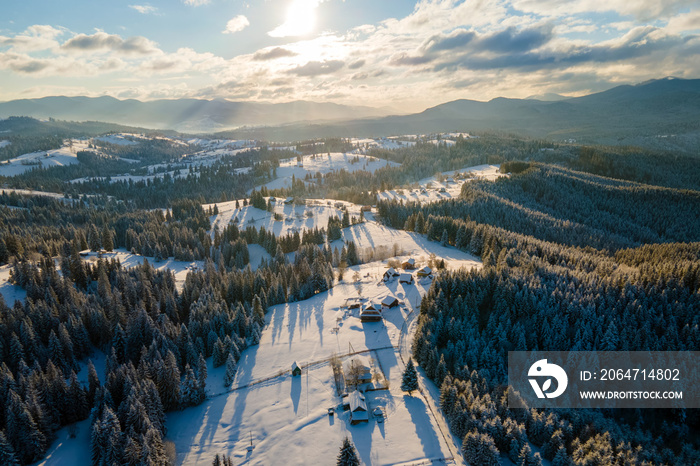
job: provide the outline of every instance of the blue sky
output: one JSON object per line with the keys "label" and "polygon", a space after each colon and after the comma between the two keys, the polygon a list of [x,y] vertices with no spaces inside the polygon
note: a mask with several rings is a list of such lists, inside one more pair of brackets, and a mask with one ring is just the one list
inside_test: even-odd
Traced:
{"label": "blue sky", "polygon": [[263,0],[246,2],[230,0],[171,0],[151,1],[23,0],[6,5],[0,28],[0,100],[58,95],[110,95],[120,98],[218,98],[274,102],[308,100],[390,107],[411,112],[457,98],[487,100],[498,96],[521,97],[552,92],[568,95],[581,95],[625,83],[634,83],[670,75],[689,78],[700,78],[700,7],[696,0],[448,0]]}

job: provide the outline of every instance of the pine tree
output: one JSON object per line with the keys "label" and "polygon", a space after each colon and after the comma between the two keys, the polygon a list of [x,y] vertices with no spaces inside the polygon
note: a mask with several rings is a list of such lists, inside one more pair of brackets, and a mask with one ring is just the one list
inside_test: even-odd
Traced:
{"label": "pine tree", "polygon": [[16,456],[14,451],[11,446],[8,442],[3,431],[0,431],[0,464],[4,466],[19,466],[20,464]]}
{"label": "pine tree", "polygon": [[88,237],[88,242],[89,248],[93,251],[98,251],[101,247],[101,242],[102,244],[101,238],[96,226],[92,223],[89,228]]}
{"label": "pine tree", "polygon": [[443,231],[441,237],[441,245],[444,246],[448,246],[449,240],[449,235],[447,229],[443,229]]}
{"label": "pine tree", "polygon": [[213,347],[212,357],[213,367],[218,368],[226,362],[226,350],[222,341],[218,337]]}
{"label": "pine tree", "polygon": [[229,353],[226,363],[226,370],[224,380],[224,387],[229,388],[233,382],[236,373],[237,367],[235,359],[233,354]]}
{"label": "pine tree", "polygon": [[474,430],[465,436],[462,446],[463,455],[465,460],[470,464],[484,466],[500,466],[500,456],[493,440],[489,435],[480,433]]}
{"label": "pine tree", "polygon": [[566,451],[566,450],[563,446],[559,448],[552,461],[552,466],[570,466],[573,464]]}
{"label": "pine tree", "polygon": [[102,232],[102,244],[103,248],[107,251],[113,251],[114,247],[113,239],[111,231],[105,223]]}
{"label": "pine tree", "polygon": [[541,466],[542,462],[539,453],[533,454],[533,453],[529,444],[525,443],[522,448],[518,456],[518,466]]}
{"label": "pine tree", "polygon": [[360,461],[357,452],[353,444],[346,436],[340,449],[340,452],[337,458],[337,466],[360,466]]}
{"label": "pine tree", "polygon": [[412,359],[410,359],[406,366],[405,370],[403,374],[401,389],[408,392],[410,396],[413,391],[418,389],[418,384],[417,373],[414,365]]}

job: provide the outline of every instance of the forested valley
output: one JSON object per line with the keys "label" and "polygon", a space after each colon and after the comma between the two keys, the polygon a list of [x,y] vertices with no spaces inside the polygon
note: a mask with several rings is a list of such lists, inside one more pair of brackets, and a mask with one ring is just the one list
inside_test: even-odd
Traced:
{"label": "forested valley", "polygon": [[[699,464],[700,455],[694,434],[700,425],[697,409],[647,410],[528,410],[507,408],[507,352],[531,350],[688,351],[700,350],[700,229],[699,220],[700,194],[696,191],[663,188],[604,178],[549,165],[527,164],[502,164],[502,170],[520,172],[494,182],[465,183],[460,199],[422,206],[386,201],[377,206],[384,220],[393,226],[426,234],[430,238],[482,256],[484,269],[441,274],[422,303],[419,327],[413,346],[415,356],[428,375],[441,387],[440,403],[454,434],[463,439],[464,458],[474,464],[498,464],[499,452],[506,453],[515,464],[539,464],[543,457],[554,465],[635,464]],[[542,450],[534,455],[531,444]]]}

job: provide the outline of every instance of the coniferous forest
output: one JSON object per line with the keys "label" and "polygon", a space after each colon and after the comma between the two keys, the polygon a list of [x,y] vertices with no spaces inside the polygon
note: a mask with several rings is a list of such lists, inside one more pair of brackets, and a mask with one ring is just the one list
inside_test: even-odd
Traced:
{"label": "coniferous forest", "polygon": [[[460,271],[440,274],[421,304],[419,327],[413,346],[415,356],[430,378],[441,388],[440,404],[453,433],[463,440],[464,458],[475,464],[497,464],[499,453],[506,453],[515,464],[540,464],[543,457],[554,465],[633,464],[699,464],[700,456],[695,434],[700,425],[697,409],[641,410],[528,410],[507,408],[507,351],[535,350],[622,351],[630,350],[697,351],[700,347],[700,253],[699,196],[697,191],[677,190],[614,180],[547,165],[515,164],[520,173],[496,181],[465,184],[460,199],[421,206],[386,201],[378,206],[383,219],[396,227],[426,234],[431,240],[440,240],[483,257],[484,269],[477,271]],[[533,455],[530,444],[542,450]],[[505,163],[501,170],[513,169]]]}
{"label": "coniferous forest", "polygon": [[[53,190],[67,195],[61,199],[0,193],[0,265],[11,266],[11,281],[26,291],[26,300],[0,304],[0,399],[6,400],[0,412],[0,464],[28,464],[43,458],[58,430],[89,418],[91,464],[173,464],[173,452],[167,441],[166,413],[204,402],[208,361],[226,369],[225,382],[230,388],[242,351],[259,343],[269,306],[303,300],[332,288],[345,267],[359,264],[362,256],[352,241],[330,247],[356,219],[345,212],[341,218],[329,218],[326,228],[313,228],[278,236],[262,227],[231,223],[212,232],[211,220],[218,207],[202,207],[203,203],[239,199],[241,204],[271,211],[268,195],[334,199],[373,204],[379,191],[412,184],[437,172],[486,163],[500,163],[506,178],[466,181],[458,198],[425,204],[379,201],[375,217],[389,227],[414,232],[482,258],[483,269],[439,272],[422,303],[412,351],[420,369],[440,387],[440,406],[453,434],[462,440],[464,458],[472,464],[496,464],[505,454],[513,463],[565,465],[700,464],[698,410],[509,410],[506,353],[515,350],[700,350],[700,163],[696,158],[627,148],[577,147],[492,134],[473,139],[458,139],[454,145],[420,143],[393,151],[373,149],[370,156],[402,164],[370,171],[341,171],[295,180],[288,188],[249,190],[270,180],[289,151],[262,148],[192,169],[182,178],[163,177],[138,182],[109,180],[126,167],[119,157],[136,157],[142,162],[129,169],[135,177],[146,173],[145,163],[162,163],[165,170],[185,168],[181,156],[187,149],[160,141],[137,149],[100,146],[107,157],[83,154],[80,165],[32,170],[4,181],[8,187]],[[172,272],[155,269],[151,263],[168,259],[203,262],[178,288]],[[16,143],[33,150],[48,150],[61,142],[43,133]],[[147,258],[130,269],[103,253],[119,249]],[[260,245],[270,255],[253,270],[248,245]],[[105,372],[99,374],[89,359],[99,353],[106,355]],[[87,365],[87,384],[79,381],[77,373]],[[94,251],[98,260],[85,261],[84,251]],[[4,158],[17,155],[5,148]]]}

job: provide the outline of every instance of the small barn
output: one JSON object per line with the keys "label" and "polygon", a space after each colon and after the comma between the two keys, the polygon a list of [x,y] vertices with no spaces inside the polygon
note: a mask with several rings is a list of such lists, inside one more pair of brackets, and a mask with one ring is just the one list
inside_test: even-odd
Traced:
{"label": "small barn", "polygon": [[287,197],[284,202],[284,204],[288,204],[287,205],[295,203],[294,202],[294,198],[292,197]]}
{"label": "small barn", "polygon": [[402,268],[406,270],[411,270],[415,269],[415,260],[414,258],[410,258],[408,259],[402,263]]}
{"label": "small barn", "polygon": [[302,372],[301,368],[297,363],[296,361],[292,363],[291,370],[292,376],[300,376]]}
{"label": "small barn", "polygon": [[385,308],[392,308],[398,306],[399,303],[397,298],[395,296],[389,295],[388,294],[381,302],[382,307]]}
{"label": "small barn", "polygon": [[362,302],[360,298],[347,298],[345,303],[345,307],[349,309],[357,309],[361,308],[362,304]]}
{"label": "small barn", "polygon": [[358,391],[352,391],[348,396],[349,406],[350,410],[351,424],[356,424],[360,422],[368,422],[369,418],[367,406],[363,395]]}
{"label": "small barn", "polygon": [[433,272],[431,268],[427,266],[424,266],[415,273],[419,277],[426,277],[431,276]]}
{"label": "small barn", "polygon": [[370,302],[366,307],[365,305],[365,310],[368,310],[381,311],[381,305],[373,302]]}
{"label": "small barn", "polygon": [[399,283],[402,284],[413,284],[413,275],[409,273],[402,273],[399,278]]}
{"label": "small barn", "polygon": [[361,211],[364,212],[371,212],[372,208],[372,206],[370,205],[364,205],[361,207]]}

